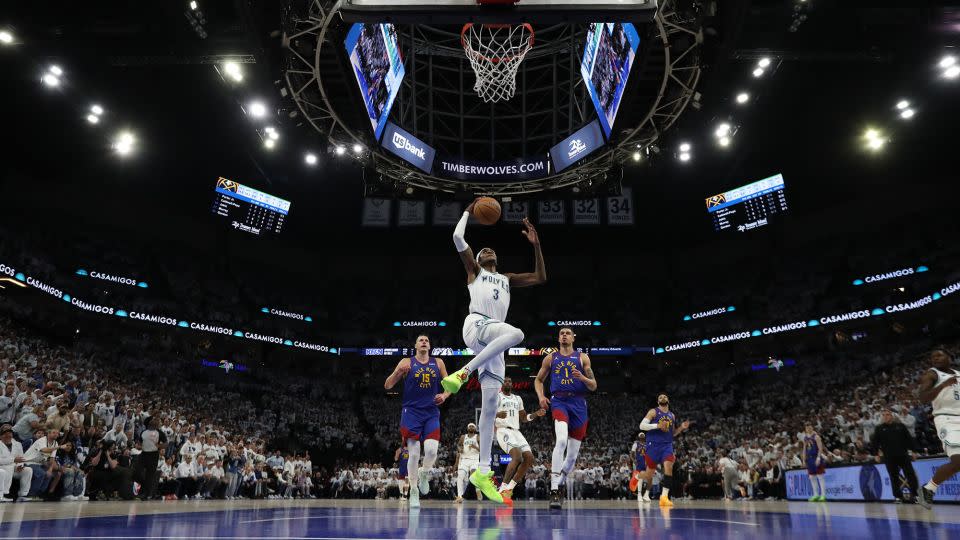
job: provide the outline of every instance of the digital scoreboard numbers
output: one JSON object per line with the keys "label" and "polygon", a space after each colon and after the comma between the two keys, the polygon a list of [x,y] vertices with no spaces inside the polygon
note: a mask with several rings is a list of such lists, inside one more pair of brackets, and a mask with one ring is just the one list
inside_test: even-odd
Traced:
{"label": "digital scoreboard numbers", "polygon": [[259,236],[263,233],[280,233],[286,220],[291,204],[290,202],[221,177],[217,181],[213,206],[213,213],[229,219],[233,228],[245,232]]}
{"label": "digital scoreboard numbers", "polygon": [[712,219],[715,232],[732,229],[742,233],[768,225],[774,215],[788,211],[782,174],[777,175],[707,198],[706,203],[707,210]]}

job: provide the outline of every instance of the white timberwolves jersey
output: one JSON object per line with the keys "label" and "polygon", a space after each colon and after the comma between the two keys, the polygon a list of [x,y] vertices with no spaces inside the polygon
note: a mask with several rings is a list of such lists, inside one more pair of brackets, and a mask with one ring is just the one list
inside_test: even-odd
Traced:
{"label": "white timberwolves jersey", "polygon": [[461,449],[461,460],[475,460],[479,459],[479,443],[478,436],[466,434],[464,437],[463,447]]}
{"label": "white timberwolves jersey", "polygon": [[515,430],[519,430],[519,416],[520,412],[523,408],[522,398],[515,394],[508,395],[501,393],[498,397],[498,404],[497,413],[506,412],[506,418],[495,418],[495,428],[511,428]]}
{"label": "white timberwolves jersey", "polygon": [[[959,381],[951,386],[946,387],[932,400],[932,411],[934,416],[943,415],[956,416],[960,416],[960,381]],[[936,386],[952,376],[956,376],[960,380],[960,372],[952,369],[950,373],[931,368],[931,369],[937,376]]]}
{"label": "white timberwolves jersey", "polygon": [[468,285],[470,296],[470,304],[469,308],[471,313],[477,313],[505,323],[510,303],[510,290],[509,279],[502,274],[488,272],[483,268],[472,283]]}

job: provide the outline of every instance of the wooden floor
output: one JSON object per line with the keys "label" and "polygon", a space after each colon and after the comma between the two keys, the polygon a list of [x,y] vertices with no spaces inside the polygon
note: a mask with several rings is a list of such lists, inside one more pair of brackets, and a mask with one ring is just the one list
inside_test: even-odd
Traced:
{"label": "wooden floor", "polygon": [[459,505],[449,502],[423,501],[421,509],[413,511],[400,501],[290,500],[286,501],[208,501],[29,503],[0,505],[0,538],[98,539],[275,538],[323,539],[346,538],[544,539],[557,540],[588,538],[800,538],[927,538],[960,539],[960,505],[937,505],[931,511],[915,505],[843,503],[676,501],[676,507],[665,511],[655,503],[639,504],[633,501],[567,501],[561,511],[549,511],[545,502],[518,502],[513,510],[475,501]]}

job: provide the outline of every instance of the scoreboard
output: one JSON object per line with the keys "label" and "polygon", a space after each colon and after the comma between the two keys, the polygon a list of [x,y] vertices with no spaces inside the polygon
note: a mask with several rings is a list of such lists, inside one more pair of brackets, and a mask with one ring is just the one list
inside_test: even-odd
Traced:
{"label": "scoreboard", "polygon": [[768,178],[742,186],[706,199],[707,210],[711,217],[715,231],[733,229],[743,232],[766,226],[772,217],[788,210],[782,174],[778,174]]}
{"label": "scoreboard", "polygon": [[259,236],[263,232],[274,233],[280,233],[285,222],[291,205],[289,201],[276,197],[225,178],[220,177],[217,181],[213,206],[213,213],[231,220],[231,226],[235,229]]}

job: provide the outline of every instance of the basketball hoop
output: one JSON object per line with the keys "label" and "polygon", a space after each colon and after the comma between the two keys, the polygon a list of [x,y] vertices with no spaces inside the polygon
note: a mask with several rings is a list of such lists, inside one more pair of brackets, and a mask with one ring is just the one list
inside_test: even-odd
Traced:
{"label": "basketball hoop", "polygon": [[462,44],[476,76],[474,89],[485,102],[496,102],[512,98],[516,89],[516,75],[521,62],[534,45],[534,31],[532,26],[527,23],[517,25],[505,24],[478,24],[468,23],[463,26],[461,33]]}

